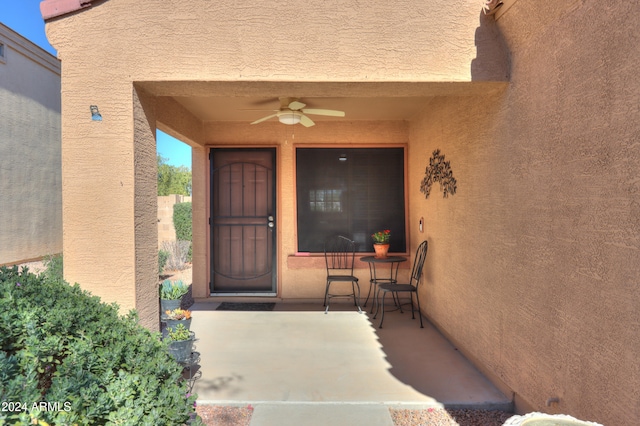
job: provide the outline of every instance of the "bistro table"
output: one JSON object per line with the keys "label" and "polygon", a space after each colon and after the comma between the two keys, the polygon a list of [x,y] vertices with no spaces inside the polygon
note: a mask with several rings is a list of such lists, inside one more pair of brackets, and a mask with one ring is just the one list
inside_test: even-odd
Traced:
{"label": "bistro table", "polygon": [[[367,256],[360,258],[361,261],[368,263],[370,272],[370,287],[364,305],[365,308],[371,294],[371,290],[378,284],[387,283],[397,283],[397,278],[398,270],[400,263],[407,261],[407,258],[403,256],[390,256],[385,257]],[[389,277],[378,277],[376,266],[378,264],[390,264],[390,272]],[[374,302],[372,304],[370,313],[373,313],[374,306],[376,302],[376,295],[374,290],[373,298]]]}

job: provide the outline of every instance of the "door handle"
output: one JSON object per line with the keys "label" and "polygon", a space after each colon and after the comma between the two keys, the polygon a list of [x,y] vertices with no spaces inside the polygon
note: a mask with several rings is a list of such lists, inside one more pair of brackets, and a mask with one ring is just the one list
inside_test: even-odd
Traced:
{"label": "door handle", "polygon": [[268,227],[270,228],[274,228],[275,224],[274,221],[274,217],[271,215],[269,215],[268,218]]}

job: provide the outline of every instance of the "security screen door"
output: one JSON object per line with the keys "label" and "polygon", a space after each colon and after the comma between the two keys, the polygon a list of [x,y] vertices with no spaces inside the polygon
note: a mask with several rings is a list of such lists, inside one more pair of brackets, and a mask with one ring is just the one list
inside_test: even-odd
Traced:
{"label": "security screen door", "polygon": [[210,149],[211,181],[210,229],[211,235],[211,278],[210,289],[212,294],[262,294],[275,293],[276,288],[275,235],[275,149]]}

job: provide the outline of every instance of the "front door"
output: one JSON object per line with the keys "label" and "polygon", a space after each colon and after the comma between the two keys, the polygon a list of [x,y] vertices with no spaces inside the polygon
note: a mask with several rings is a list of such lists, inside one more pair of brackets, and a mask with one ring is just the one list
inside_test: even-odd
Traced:
{"label": "front door", "polygon": [[262,295],[275,294],[276,288],[275,235],[275,149],[211,149],[210,154],[211,180],[211,221],[211,278],[210,289],[212,294],[257,294]]}

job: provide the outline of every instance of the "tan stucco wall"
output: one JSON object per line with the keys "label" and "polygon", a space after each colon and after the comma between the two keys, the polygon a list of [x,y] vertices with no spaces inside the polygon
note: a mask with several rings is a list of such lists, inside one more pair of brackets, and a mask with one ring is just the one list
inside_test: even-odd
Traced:
{"label": "tan stucco wall", "polygon": [[[458,181],[458,194],[445,200],[435,189],[427,201],[419,192],[420,175],[412,177],[410,193],[412,222],[424,215],[430,246],[424,296],[427,314],[480,366],[515,391],[521,406],[543,411],[567,413],[608,425],[637,424],[640,418],[639,389],[640,317],[638,283],[640,259],[640,189],[639,112],[640,86],[636,76],[640,61],[638,46],[640,8],[627,2],[556,2],[542,7],[540,3],[518,1],[497,21],[512,49],[512,82],[504,93],[486,97],[435,99],[423,117],[410,124],[412,174],[423,171],[433,150],[439,147],[446,156]],[[547,408],[546,400],[558,396],[560,403]]]}
{"label": "tan stucco wall", "polygon": [[0,59],[0,264],[16,263],[62,252],[61,146],[61,127],[60,62],[47,52],[0,23],[0,43],[4,45],[4,57]]}
{"label": "tan stucco wall", "polygon": [[158,208],[157,206],[158,215],[157,213],[158,221],[158,248],[162,249],[164,241],[176,241],[176,231],[173,222],[174,205],[178,203],[192,202],[192,197],[188,196],[173,194],[174,195],[158,196],[157,200]]}
{"label": "tan stucco wall", "polygon": [[[125,310],[136,306],[135,288],[155,279],[151,267],[143,278],[135,257],[141,255],[150,260],[157,255],[154,245],[142,250],[139,242],[146,239],[146,228],[134,227],[150,219],[140,217],[149,207],[137,199],[146,183],[140,179],[142,167],[151,175],[155,175],[155,168],[144,155],[149,150],[136,147],[136,140],[148,142],[140,125],[134,126],[134,117],[142,122],[141,111],[134,111],[133,86],[148,88],[150,82],[182,81],[255,82],[266,81],[407,81],[428,81],[439,82],[504,79],[506,74],[492,65],[477,57],[476,33],[479,22],[479,7],[473,2],[462,2],[454,7],[406,1],[380,4],[374,8],[367,4],[309,4],[300,0],[289,2],[269,2],[243,7],[234,2],[212,2],[205,0],[182,2],[117,0],[96,3],[90,8],[47,22],[47,35],[65,66],[62,82],[63,200],[65,275],[68,280],[79,283],[107,301],[118,301]],[[172,101],[158,96],[144,113],[149,125],[175,135],[194,147],[194,176],[206,156],[202,146],[206,143],[201,124]],[[194,207],[205,207],[206,188],[194,182]],[[89,105],[97,105],[103,117],[101,122],[90,121]],[[194,215],[194,230],[206,228],[204,214],[198,211]],[[203,232],[194,236],[194,247],[206,248]],[[194,268],[206,260],[202,254],[194,253]],[[193,279],[204,279],[196,270]]]}
{"label": "tan stucco wall", "polygon": [[[48,24],[48,34],[65,65],[63,80],[63,154],[65,275],[109,301],[118,300],[124,308],[143,307],[147,323],[153,322],[156,243],[150,232],[156,211],[149,195],[155,190],[146,175],[156,176],[149,129],[156,126],[193,146],[194,296],[207,295],[207,146],[277,146],[279,186],[279,296],[290,298],[318,298],[324,279],[322,268],[296,269],[290,255],[295,252],[293,181],[293,156],[295,144],[338,143],[407,143],[409,156],[409,224],[412,251],[423,237],[430,241],[423,298],[426,314],[486,373],[516,394],[518,406],[565,413],[607,424],[635,424],[640,416],[636,354],[640,349],[637,279],[638,274],[638,119],[639,86],[635,79],[639,11],[632,2],[581,0],[544,4],[513,0],[497,22],[511,51],[511,83],[483,92],[478,81],[504,79],[504,63],[494,64],[501,41],[497,28],[481,18],[478,2],[406,2],[369,5],[290,2],[243,8],[232,2],[110,0]],[[438,96],[425,105],[424,113],[410,122],[346,122],[307,129],[265,123],[255,130],[246,124],[203,123],[165,96],[234,95],[276,95],[269,82],[303,82],[317,83],[314,92],[336,96],[334,82],[356,83],[338,87],[366,97],[376,95],[362,82],[455,82],[468,96]],[[442,200],[437,185],[427,201],[418,190],[431,151],[440,147],[458,180],[458,194]],[[89,121],[90,104],[99,104],[103,122]],[[426,218],[424,235],[416,231],[419,217]],[[548,408],[544,402],[555,396],[560,404]],[[399,87],[398,96],[409,96],[408,85]],[[140,101],[132,86],[141,89]]]}

